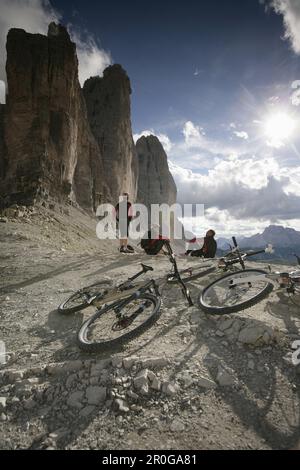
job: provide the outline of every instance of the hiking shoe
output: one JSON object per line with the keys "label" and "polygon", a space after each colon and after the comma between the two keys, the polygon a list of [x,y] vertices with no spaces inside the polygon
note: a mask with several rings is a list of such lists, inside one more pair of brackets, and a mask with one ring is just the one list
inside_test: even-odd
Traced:
{"label": "hiking shoe", "polygon": [[134,248],[132,246],[128,245],[127,246],[127,250],[132,253],[134,253]]}
{"label": "hiking shoe", "polygon": [[132,254],[132,251],[129,250],[125,247],[121,247],[119,251],[121,252],[119,253],[128,254]]}

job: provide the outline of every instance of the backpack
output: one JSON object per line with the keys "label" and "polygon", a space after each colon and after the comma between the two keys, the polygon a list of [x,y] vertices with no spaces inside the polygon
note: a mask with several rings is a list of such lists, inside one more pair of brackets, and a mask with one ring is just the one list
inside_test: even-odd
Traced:
{"label": "backpack", "polygon": [[163,247],[165,243],[165,241],[160,235],[155,239],[151,239],[151,230],[149,230],[142,240],[141,241],[141,248],[149,255],[156,255],[160,252]]}

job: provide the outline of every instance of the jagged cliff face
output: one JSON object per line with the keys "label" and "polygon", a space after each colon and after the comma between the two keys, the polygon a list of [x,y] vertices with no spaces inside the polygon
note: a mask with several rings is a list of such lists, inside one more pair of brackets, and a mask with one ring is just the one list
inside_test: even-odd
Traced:
{"label": "jagged cliff face", "polygon": [[96,77],[87,80],[82,91],[78,79],[78,63],[75,46],[64,27],[52,23],[49,27],[48,36],[27,33],[19,29],[10,30],[7,40],[7,76],[8,88],[7,105],[0,105],[0,203],[6,205],[17,203],[22,205],[31,204],[51,197],[63,201],[75,202],[85,209],[96,209],[100,202],[117,202],[121,193],[128,192],[132,202],[137,200],[146,204],[159,203],[173,204],[176,200],[176,186],[168,168],[167,157],[158,139],[153,136],[140,139],[135,147],[132,136],[130,100],[131,90],[129,77],[119,64],[107,68],[102,78]]}
{"label": "jagged cliff face", "polygon": [[104,179],[102,162],[99,148],[89,128],[85,103],[78,79],[78,64],[75,45],[71,41],[66,29],[53,23],[49,27],[48,37],[37,34],[29,34],[22,30],[16,29],[10,30],[7,40],[7,68],[8,94],[6,110],[4,138],[7,151],[7,164],[2,185],[2,195],[9,195],[10,202],[32,203],[38,198],[45,198],[49,195],[60,198],[76,201],[85,208],[92,208],[95,203],[94,198],[100,193],[107,191],[101,183]]}
{"label": "jagged cliff face", "polygon": [[93,133],[99,145],[103,160],[104,170],[106,180],[111,189],[111,202],[116,203],[120,194],[124,192],[128,192],[132,201],[136,200],[137,190],[138,164],[132,133],[131,123],[130,98],[131,90],[129,78],[120,65],[113,65],[105,70],[102,78],[98,77],[91,78],[85,82],[83,90],[87,105],[89,122]]}
{"label": "jagged cliff face", "polygon": [[138,156],[139,168],[138,193],[138,202],[142,203],[149,207],[153,204],[159,204],[166,203],[170,205],[174,204],[176,202],[177,194],[177,189],[173,178],[170,172],[168,164],[167,157],[162,145],[156,136],[143,136],[137,141],[136,146]]}
{"label": "jagged cliff face", "polygon": [[0,105],[0,182],[2,178],[4,178],[6,163],[6,153],[4,135],[4,127],[5,109],[5,105],[1,104]]}

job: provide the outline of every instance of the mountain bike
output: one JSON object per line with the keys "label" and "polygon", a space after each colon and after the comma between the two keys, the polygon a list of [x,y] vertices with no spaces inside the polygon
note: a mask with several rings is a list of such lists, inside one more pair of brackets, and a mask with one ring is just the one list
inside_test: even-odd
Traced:
{"label": "mountain bike", "polygon": [[[151,267],[141,263],[141,270],[133,276],[122,282],[114,286],[112,280],[105,280],[99,281],[91,285],[78,290],[67,299],[60,304],[58,308],[59,312],[65,314],[71,314],[85,309],[91,306],[99,308],[101,305],[122,299],[134,293],[144,283],[136,283],[137,279],[154,269]],[[212,260],[200,260],[192,266],[182,270],[178,271],[177,263],[170,244],[166,241],[165,245],[166,249],[166,254],[173,267],[173,271],[166,276],[166,282],[172,284],[177,283],[179,279],[185,283],[207,275],[217,269]]]}
{"label": "mountain bike", "polygon": [[94,306],[105,304],[102,308],[98,309],[90,318],[83,323],[78,333],[78,343],[81,350],[88,352],[99,352],[111,347],[118,346],[138,336],[156,322],[160,316],[161,312],[162,296],[161,292],[164,286],[170,282],[176,282],[180,286],[183,296],[187,301],[189,306],[193,306],[193,302],[189,290],[186,286],[178,269],[176,259],[171,247],[169,241],[164,241],[164,247],[166,248],[168,257],[173,267],[173,272],[158,280],[152,279],[136,285],[132,284],[137,278],[146,272],[154,270],[151,266],[142,265],[142,271],[141,271],[120,285],[103,295],[98,294],[92,302]]}
{"label": "mountain bike", "polygon": [[[135,292],[139,286],[135,281],[140,277],[150,271],[153,271],[153,268],[144,264],[141,264],[142,269],[138,273],[124,281],[114,286],[112,280],[102,280],[78,290],[60,304],[58,308],[59,312],[65,314],[71,314],[85,309],[91,306],[99,308],[103,304],[119,300]],[[177,276],[174,276],[175,269],[180,274],[181,280],[185,283],[193,281],[206,276],[219,269],[225,272],[234,268],[236,264],[240,264],[245,268],[245,262],[247,258],[262,253],[268,250],[262,250],[254,252],[237,253],[236,248],[232,249],[223,257],[219,259],[202,259],[193,258],[193,265],[179,271],[178,270],[176,261],[174,269],[174,263],[175,257],[169,242],[166,253],[173,266],[173,272],[167,276],[167,282],[171,284],[177,283]]]}
{"label": "mountain bike", "polygon": [[[166,285],[177,283],[181,288],[183,295],[188,302],[189,307],[193,305],[189,290],[186,285],[189,281],[193,281],[206,275],[217,269],[220,260],[205,260],[195,266],[179,271],[176,260],[169,241],[163,241],[167,256],[173,267],[172,272],[157,280],[152,279],[138,284],[134,284],[135,280],[145,272],[154,270],[150,267],[142,264],[142,271],[104,294],[100,294],[91,302],[95,306],[103,306],[83,323],[78,334],[78,344],[81,349],[88,352],[98,352],[114,346],[122,344],[139,335],[156,322],[161,313],[162,291]],[[244,263],[249,253],[242,253],[232,250],[228,259],[222,259],[222,269],[229,269],[237,263]],[[259,253],[266,251],[260,250]]]}
{"label": "mountain bike", "polygon": [[[212,314],[226,314],[241,311],[257,304],[269,295],[272,291],[274,287],[273,281],[278,281],[280,287],[286,289],[286,292],[292,295],[300,294],[300,270],[296,270],[289,273],[276,272],[272,273],[269,267],[269,272],[259,269],[246,269],[241,255],[235,239],[233,239],[236,248],[236,252],[241,260],[242,269],[236,272],[228,274],[216,280],[206,287],[200,295],[198,300],[200,307],[204,312]],[[299,265],[300,265],[300,258],[295,254]]]}

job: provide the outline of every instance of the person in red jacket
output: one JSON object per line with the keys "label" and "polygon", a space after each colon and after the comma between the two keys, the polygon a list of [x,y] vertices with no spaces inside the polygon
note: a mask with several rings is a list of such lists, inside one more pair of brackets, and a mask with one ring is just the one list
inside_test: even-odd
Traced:
{"label": "person in red jacket", "polygon": [[129,199],[129,194],[124,192],[115,208],[116,218],[118,225],[119,232],[120,238],[120,253],[133,253],[134,249],[129,245],[128,246],[129,228],[130,224],[133,218],[132,209],[132,205]]}

